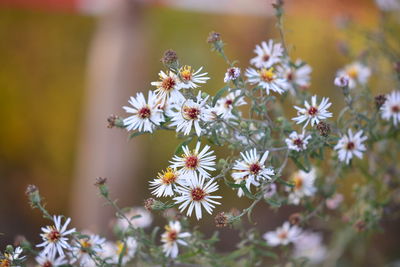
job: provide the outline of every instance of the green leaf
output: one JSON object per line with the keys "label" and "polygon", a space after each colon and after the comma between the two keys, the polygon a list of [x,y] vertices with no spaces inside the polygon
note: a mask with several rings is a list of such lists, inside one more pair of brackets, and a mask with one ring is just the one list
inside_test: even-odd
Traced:
{"label": "green leaf", "polygon": [[287,186],[292,188],[293,186],[294,188],[294,184],[292,183],[287,182],[282,179],[279,177],[276,181]]}
{"label": "green leaf", "polygon": [[269,204],[274,207],[279,207],[281,206],[281,202],[278,201],[278,200],[271,198],[266,199],[264,200]]}
{"label": "green leaf", "polygon": [[221,99],[221,97],[229,88],[229,86],[224,86],[226,87],[221,88],[216,94],[213,99],[212,104],[213,108],[220,97]]}

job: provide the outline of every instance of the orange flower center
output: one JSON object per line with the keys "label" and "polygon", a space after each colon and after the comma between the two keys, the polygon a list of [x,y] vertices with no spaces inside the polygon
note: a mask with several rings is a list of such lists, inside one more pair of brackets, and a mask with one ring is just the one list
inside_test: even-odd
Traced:
{"label": "orange flower center", "polygon": [[163,79],[161,87],[165,90],[167,91],[171,91],[174,87],[176,84],[175,80],[171,77],[167,77]]}
{"label": "orange flower center", "polygon": [[191,194],[192,200],[195,201],[200,201],[204,199],[207,194],[206,193],[204,190],[198,187],[193,189],[192,188]]}

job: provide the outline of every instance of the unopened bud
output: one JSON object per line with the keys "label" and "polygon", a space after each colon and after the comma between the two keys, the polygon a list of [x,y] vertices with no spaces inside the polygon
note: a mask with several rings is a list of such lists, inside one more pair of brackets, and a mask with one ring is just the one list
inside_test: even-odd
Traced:
{"label": "unopened bud", "polygon": [[207,40],[208,43],[215,43],[221,41],[221,34],[213,31],[209,33]]}
{"label": "unopened bud", "polygon": [[163,63],[165,67],[170,68],[177,69],[179,64],[178,63],[178,58],[177,53],[173,50],[170,49],[165,51],[163,57],[161,58],[161,62]]}
{"label": "unopened bud", "polygon": [[321,121],[316,125],[316,129],[319,131],[320,135],[325,137],[329,135],[331,131],[330,126],[329,124],[322,121]]}
{"label": "unopened bud", "polygon": [[28,196],[38,191],[38,188],[34,185],[28,185],[25,192]]}
{"label": "unopened bud", "polygon": [[110,128],[116,127],[123,128],[124,128],[124,126],[123,119],[121,117],[111,114],[113,115],[110,115],[107,119],[108,124],[107,127]]}
{"label": "unopened bud", "polygon": [[151,198],[149,198],[144,201],[144,206],[146,209],[150,211],[153,210],[153,205],[155,201],[155,199]]}
{"label": "unopened bud", "polygon": [[94,185],[98,187],[102,196],[107,197],[109,193],[108,188],[106,184],[107,178],[99,177],[95,179],[97,180],[96,181]]}
{"label": "unopened bud", "polygon": [[375,100],[375,104],[377,109],[379,110],[386,101],[387,97],[386,99],[386,96],[381,94],[381,95],[376,96],[374,100]]}
{"label": "unopened bud", "polygon": [[215,219],[214,219],[216,227],[221,228],[228,226],[228,216],[226,216],[224,212],[219,212],[215,217]]}

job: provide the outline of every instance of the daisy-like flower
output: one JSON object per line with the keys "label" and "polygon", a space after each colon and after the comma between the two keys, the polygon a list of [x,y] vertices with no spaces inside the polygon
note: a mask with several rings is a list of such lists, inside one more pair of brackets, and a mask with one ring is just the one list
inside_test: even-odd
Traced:
{"label": "daisy-like flower", "polygon": [[357,84],[364,85],[368,82],[369,76],[371,75],[371,71],[368,67],[364,65],[359,62],[354,62],[350,64],[345,66],[344,68],[339,70],[337,74],[338,77],[348,77],[348,85],[350,89],[354,88]]}
{"label": "daisy-like flower", "polygon": [[151,85],[158,87],[155,91],[157,98],[161,100],[162,103],[171,102],[175,102],[180,100],[185,99],[181,92],[180,93],[181,86],[181,82],[176,74],[171,71],[169,71],[167,75],[164,71],[160,71],[159,75],[160,79],[160,81],[155,82],[151,82]]}
{"label": "daisy-like flower", "polygon": [[289,136],[289,138],[286,138],[285,141],[287,145],[290,150],[301,151],[305,150],[307,148],[308,140],[312,138],[311,137],[310,135],[305,135],[304,131],[300,134],[299,134],[295,131],[293,131]]}
{"label": "daisy-like flower", "polygon": [[340,161],[344,162],[349,165],[350,160],[355,156],[361,159],[366,149],[365,145],[362,143],[368,138],[365,136],[363,136],[363,131],[361,130],[357,132],[357,133],[353,135],[353,133],[351,129],[349,129],[347,135],[343,135],[343,137],[339,140],[337,145],[333,148],[338,151],[338,156]]}
{"label": "daisy-like flower", "polygon": [[218,184],[211,179],[207,182],[205,182],[205,177],[201,175],[197,175],[196,173],[187,181],[187,185],[178,186],[178,191],[181,195],[173,198],[176,204],[180,204],[179,209],[181,213],[187,208],[186,216],[191,216],[194,209],[198,221],[202,218],[202,207],[208,212],[206,213],[212,214],[212,211],[215,207],[215,205],[219,205],[221,204],[213,199],[223,198],[220,196],[215,196],[209,195],[218,190]]}
{"label": "daisy-like flower", "polygon": [[308,101],[305,101],[304,104],[305,108],[301,108],[297,106],[293,106],[297,111],[297,117],[292,118],[292,120],[296,121],[296,124],[300,124],[305,122],[304,126],[302,127],[305,128],[311,121],[311,126],[313,126],[321,121],[326,119],[332,117],[332,113],[327,110],[331,105],[330,101],[329,103],[329,98],[322,98],[322,100],[320,104],[318,106],[317,101],[317,97],[315,94],[311,99],[311,106]]}
{"label": "daisy-like flower", "polygon": [[135,228],[145,228],[150,226],[153,220],[153,217],[151,213],[145,209],[141,207],[134,207],[125,212],[125,216],[129,219],[130,223],[125,219],[123,218],[119,218],[116,223],[116,227],[121,230],[125,231],[129,228],[130,224]]}
{"label": "daisy-like flower", "polygon": [[293,94],[295,94],[295,89],[296,87],[304,89],[309,87],[311,78],[310,77],[312,70],[312,69],[308,64],[304,64],[301,60],[297,59],[295,63],[295,67],[288,65],[290,64],[286,64],[282,67],[278,69],[281,74],[282,72],[282,77],[285,78],[287,82],[282,84],[285,86],[284,90],[288,90]]}
{"label": "daisy-like flower", "polygon": [[[276,174],[273,169],[265,167],[265,162],[269,154],[269,151],[265,151],[265,153],[260,157],[255,148],[243,153],[241,151],[242,160],[237,160],[233,167],[233,171],[232,176],[235,180],[245,179],[250,181],[247,183],[253,184],[257,187],[259,180],[266,180],[264,179],[270,180],[272,175]],[[249,176],[246,178],[244,177]]]}
{"label": "daisy-like flower", "polygon": [[241,72],[240,68],[236,67],[230,67],[232,68],[228,68],[226,74],[225,72],[224,82],[227,83],[230,81],[234,81],[235,80],[239,77]]}
{"label": "daisy-like flower", "polygon": [[183,146],[182,148],[184,153],[179,158],[176,154],[170,162],[171,164],[170,168],[180,168],[179,172],[184,175],[188,175],[191,176],[198,172],[205,177],[209,179],[210,175],[207,171],[214,171],[215,161],[216,157],[213,151],[209,151],[210,146],[206,145],[200,152],[200,147],[201,145],[199,141],[193,151],[189,150],[188,146]]}
{"label": "daisy-like flower", "polygon": [[148,95],[148,99],[147,103],[144,96],[141,92],[137,93],[136,97],[130,97],[129,103],[133,107],[124,106],[123,109],[128,113],[132,113],[133,115],[124,119],[123,121],[128,131],[133,130],[148,132],[153,132],[156,125],[160,125],[160,123],[164,121],[163,113],[161,109],[158,108],[158,101],[155,95],[152,91],[149,91]]}
{"label": "daisy-like flower", "polygon": [[282,227],[278,227],[275,231],[271,231],[264,234],[263,237],[267,242],[269,246],[287,245],[290,243],[294,242],[298,239],[302,232],[301,228],[297,227],[296,225],[290,226],[290,222],[285,222]]}
{"label": "daisy-like flower", "polygon": [[227,120],[232,118],[234,117],[232,113],[233,108],[236,107],[241,106],[246,104],[246,103],[243,96],[240,96],[241,92],[238,90],[235,91],[230,93],[226,96],[222,98],[218,99],[217,103],[216,104],[216,110],[217,114],[221,116],[222,118]]}
{"label": "daisy-like flower", "polygon": [[271,90],[272,91],[281,94],[285,91],[285,88],[288,88],[288,81],[280,77],[279,76],[275,71],[273,67],[270,68],[263,68],[259,70],[257,70],[253,68],[248,68],[246,71],[246,76],[251,84],[256,84],[266,90],[266,92],[269,96]]}
{"label": "daisy-like flower", "polygon": [[[251,193],[251,184],[257,187],[261,184],[257,181],[252,179],[249,179],[249,175],[243,176],[244,177],[240,177],[237,175],[233,175],[234,173],[232,175],[232,176],[235,182],[235,184],[241,184],[244,180],[245,182],[245,186]],[[237,195],[238,197],[242,197],[245,194],[242,188],[238,188]]]}
{"label": "daisy-like flower", "polygon": [[40,235],[44,242],[35,246],[39,247],[43,247],[42,253],[48,255],[55,256],[58,251],[59,256],[64,256],[65,254],[64,250],[70,251],[71,246],[68,242],[68,236],[76,231],[75,228],[68,230],[66,229],[71,221],[68,217],[63,225],[61,223],[62,216],[53,216],[53,220],[54,224],[53,226],[47,226],[40,229],[44,232]]}
{"label": "daisy-like flower", "polygon": [[74,242],[73,247],[70,254],[71,264],[76,263],[80,266],[85,267],[97,267],[96,262],[92,259],[91,254],[94,254],[99,257],[103,250],[102,245],[105,243],[106,239],[94,234],[86,233],[87,236],[80,239]]}
{"label": "daisy-like flower", "polygon": [[152,194],[156,196],[156,197],[167,196],[173,196],[174,194],[174,188],[175,190],[177,184],[179,184],[184,183],[185,179],[182,174],[175,169],[170,168],[167,168],[166,171],[161,172],[163,173],[158,173],[158,177],[152,181],[150,181],[150,187],[153,189]]}
{"label": "daisy-like flower", "polygon": [[55,267],[63,265],[66,265],[68,262],[64,256],[55,257],[55,255],[52,255],[40,253],[35,259],[38,264],[38,267]]}
{"label": "daisy-like flower", "polygon": [[315,169],[312,169],[309,173],[305,172],[301,170],[295,173],[292,177],[292,182],[294,183],[294,187],[293,188],[287,187],[287,190],[292,192],[289,195],[289,203],[297,205],[299,204],[301,199],[306,196],[309,197],[314,195],[317,189],[314,185],[314,184],[316,177],[316,173]]}
{"label": "daisy-like flower", "polygon": [[267,43],[263,41],[260,45],[256,45],[256,47],[254,51],[257,55],[257,56],[251,59],[250,62],[252,64],[258,68],[269,68],[280,61],[282,56],[283,56],[283,49],[281,44],[279,43],[274,44],[273,40],[269,40],[268,45]]}
{"label": "daisy-like flower", "polygon": [[295,240],[294,245],[293,258],[307,258],[310,264],[318,264],[322,262],[325,258],[327,254],[327,250],[322,241],[322,234],[307,231],[302,233],[299,238]]}
{"label": "daisy-like flower", "polygon": [[113,257],[111,258],[111,262],[115,264],[118,264],[120,258],[122,255],[122,265],[124,265],[130,261],[131,260],[132,260],[136,252],[137,246],[137,242],[134,238],[129,236],[124,242],[120,241],[117,241],[115,245],[111,247]]}
{"label": "daisy-like flower", "polygon": [[23,250],[22,248],[18,246],[13,251],[9,251],[2,253],[4,254],[0,256],[0,266],[2,267],[17,266],[15,263],[15,261],[23,260],[26,257],[24,256],[21,257]]}
{"label": "daisy-like flower", "polygon": [[183,88],[196,88],[200,86],[197,84],[204,84],[210,78],[206,76],[209,73],[200,73],[202,69],[202,67],[201,67],[196,71],[192,70],[191,66],[184,65],[179,71],[180,76],[182,83],[180,83],[180,87]]}
{"label": "daisy-like flower", "polygon": [[202,131],[200,124],[200,122],[207,122],[213,120],[214,116],[212,113],[212,109],[206,103],[208,99],[208,95],[204,100],[201,96],[201,91],[199,91],[195,101],[191,99],[187,100],[180,106],[176,106],[176,111],[172,113],[171,123],[170,126],[176,126],[176,131],[185,133],[183,134],[188,136],[193,126],[197,135],[200,136]]}
{"label": "daisy-like flower", "polygon": [[184,241],[184,239],[191,236],[191,234],[187,232],[182,232],[181,225],[179,221],[170,221],[168,225],[165,228],[166,231],[162,234],[161,239],[161,240],[164,244],[163,245],[163,251],[167,257],[176,258],[179,252],[178,245],[186,246],[188,245],[186,241]]}
{"label": "daisy-like flower", "polygon": [[393,91],[388,95],[386,96],[386,100],[380,109],[382,118],[389,121],[392,119],[395,126],[400,122],[400,91]]}

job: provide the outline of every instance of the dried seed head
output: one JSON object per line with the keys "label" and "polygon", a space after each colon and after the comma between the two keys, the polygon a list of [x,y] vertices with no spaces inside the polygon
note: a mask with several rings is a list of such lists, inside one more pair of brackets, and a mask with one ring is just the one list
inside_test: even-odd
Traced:
{"label": "dried seed head", "polygon": [[36,192],[38,192],[38,188],[34,185],[28,185],[25,192],[28,196]]}
{"label": "dried seed head", "polygon": [[170,49],[165,51],[163,57],[162,56],[161,61],[166,67],[170,68],[171,67],[177,67],[178,58],[177,53],[173,50]]}
{"label": "dried seed head", "polygon": [[381,94],[382,95],[377,95],[375,98],[375,104],[377,109],[379,110],[381,107],[386,101],[386,96]]}
{"label": "dried seed head", "polygon": [[116,123],[119,118],[118,116],[111,114],[113,115],[110,115],[107,119],[108,124],[107,126],[108,128],[112,128],[116,126]]}
{"label": "dried seed head", "polygon": [[95,179],[97,180],[96,181],[94,185],[97,186],[101,186],[106,184],[107,180],[107,178],[99,177]]}
{"label": "dried seed head", "polygon": [[221,41],[221,34],[213,31],[209,33],[207,40],[208,43],[215,43],[219,41]]}
{"label": "dried seed head", "polygon": [[228,226],[229,222],[228,224],[228,218],[225,214],[224,212],[219,212],[215,217],[215,221],[216,227],[221,228]]}
{"label": "dried seed head", "polygon": [[302,216],[300,213],[294,213],[290,215],[289,218],[289,222],[293,225],[297,225],[301,222]]}
{"label": "dried seed head", "polygon": [[325,137],[329,135],[331,131],[330,126],[329,124],[321,121],[316,125],[317,130],[319,131],[320,135]]}
{"label": "dried seed head", "polygon": [[147,210],[151,211],[153,209],[153,205],[155,201],[155,199],[151,198],[149,198],[144,201],[144,206]]}

